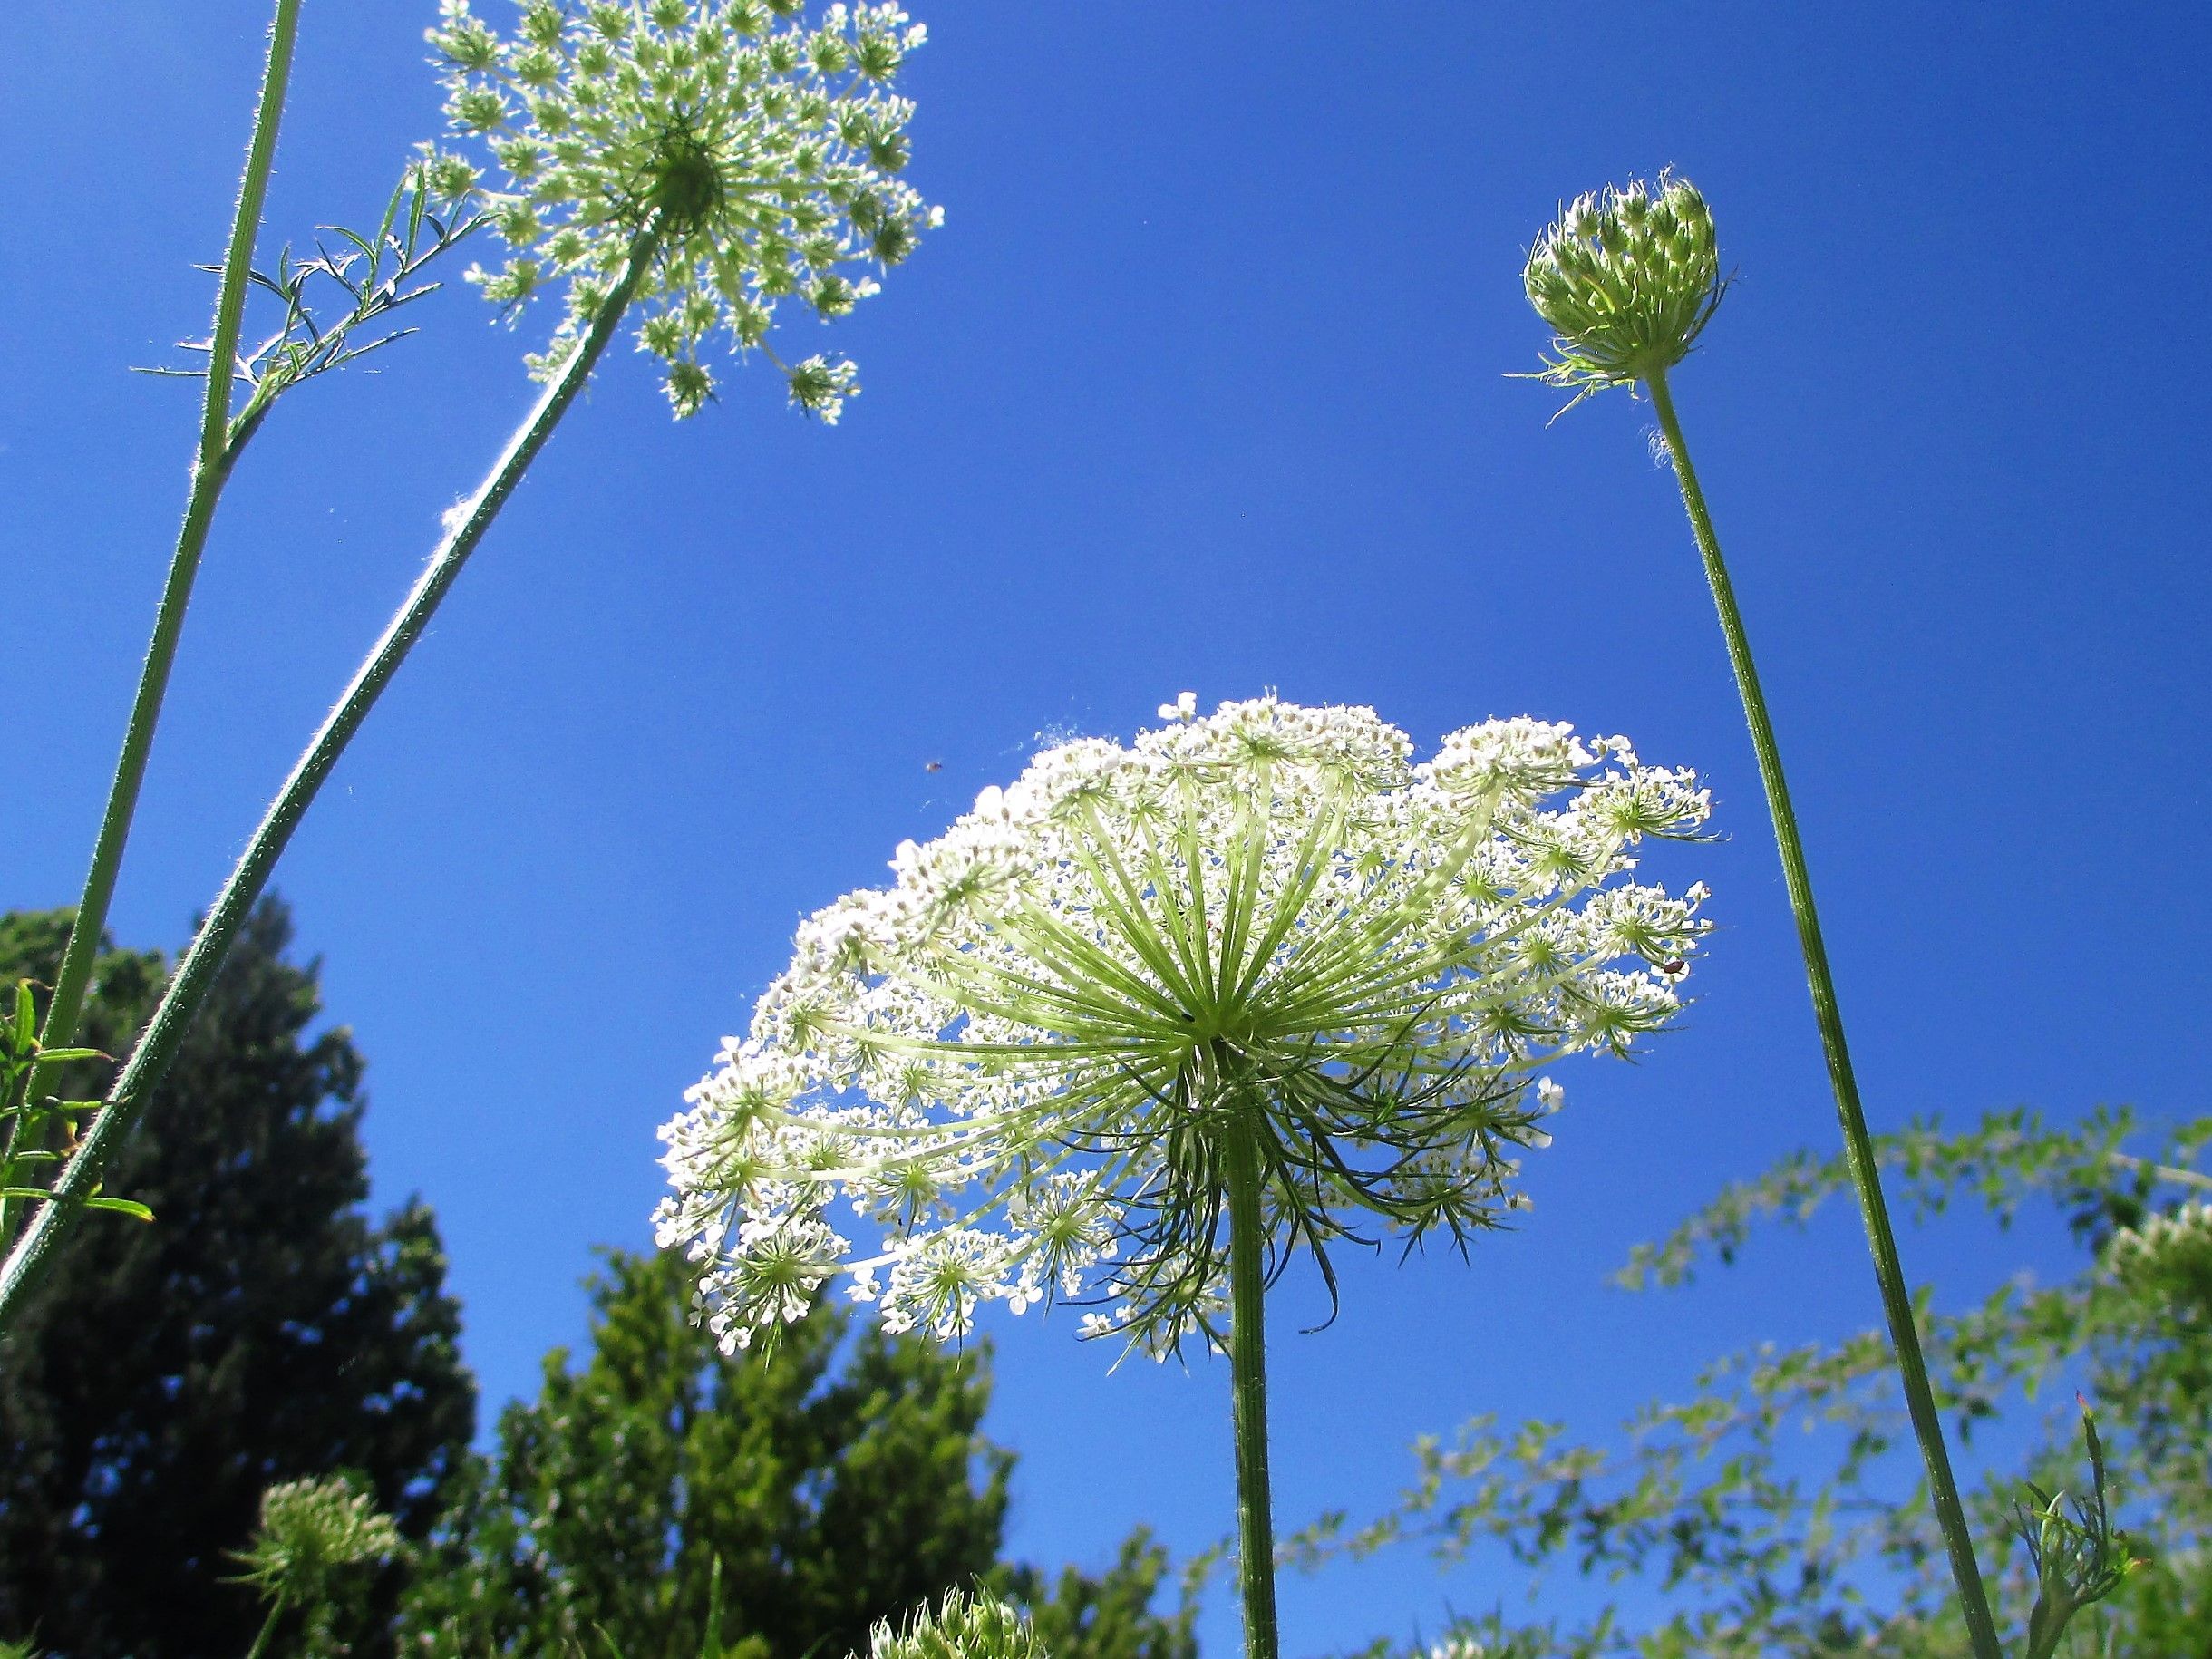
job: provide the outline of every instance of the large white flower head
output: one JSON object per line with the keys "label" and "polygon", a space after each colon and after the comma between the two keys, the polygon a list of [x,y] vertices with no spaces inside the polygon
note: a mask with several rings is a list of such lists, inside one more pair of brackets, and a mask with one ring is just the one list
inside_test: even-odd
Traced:
{"label": "large white flower head", "polygon": [[[890,92],[901,63],[925,36],[897,5],[830,5],[810,18],[808,0],[519,0],[519,32],[504,39],[474,15],[469,0],[442,0],[442,24],[429,33],[448,82],[447,112],[456,131],[488,150],[507,187],[485,189],[481,170],[463,154],[433,152],[425,171],[441,195],[481,200],[511,252],[503,268],[470,272],[489,298],[515,308],[551,282],[566,278],[568,314],[548,353],[529,360],[541,379],[559,371],[645,229],[659,232],[650,267],[637,289],[640,348],[662,359],[676,414],[694,413],[714,391],[701,349],[718,333],[738,352],[762,348],[781,303],[795,298],[825,320],[841,316],[878,287],[872,274],[904,259],[942,216],[902,180],[913,103]],[[793,400],[832,422],[858,386],[852,364],[816,356],[785,367]]]}
{"label": "large white flower head", "polygon": [[[663,1134],[673,1193],[655,1214],[658,1238],[702,1265],[704,1304],[724,1344],[742,1346],[801,1315],[819,1287],[842,1272],[889,1329],[964,1334],[984,1304],[1089,1300],[1084,1333],[1117,1332],[1158,1354],[1194,1332],[1218,1336],[1227,1278],[1222,1165],[1227,1131],[1256,1142],[1270,1267],[1341,1239],[1469,1237],[1516,1205],[1509,1180],[1559,1093],[1538,1068],[1571,1051],[1623,1053],[1677,1011],[1679,981],[1703,934],[1701,886],[1678,897],[1626,878],[1640,840],[1694,835],[1709,800],[1689,772],[1643,766],[1622,739],[1578,741],[1567,726],[1506,720],[1458,731],[1419,766],[1407,736],[1367,709],[1237,701],[1202,719],[1187,695],[1131,745],[1083,738],[1041,752],[1012,788],[990,790],[938,840],[897,849],[894,887],[849,894],[801,925],[793,960]],[[859,1256],[839,1227],[871,1236]]]}

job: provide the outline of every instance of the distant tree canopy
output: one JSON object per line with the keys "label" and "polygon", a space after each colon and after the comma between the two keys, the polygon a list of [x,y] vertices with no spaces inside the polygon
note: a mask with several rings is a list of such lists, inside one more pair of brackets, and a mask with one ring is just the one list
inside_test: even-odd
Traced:
{"label": "distant tree canopy", "polygon": [[[1499,1659],[1965,1659],[1971,1651],[1913,1450],[1886,1335],[1871,1329],[1839,1341],[1732,1354],[1709,1366],[1689,1399],[1646,1403],[1606,1443],[1578,1442],[1557,1421],[1509,1426],[1480,1417],[1448,1440],[1425,1440],[1409,1499],[1361,1529],[1329,1516],[1296,1541],[1309,1562],[1418,1541],[1450,1559],[1476,1546],[1500,1546],[1527,1566],[1637,1580],[1664,1593],[1672,1611],[1642,1630],[1613,1611],[1581,1627],[1516,1625],[1498,1611],[1454,1628],[1466,1649]],[[1936,1389],[1964,1452],[1992,1422],[2043,1414],[2024,1462],[1992,1470],[1967,1499],[2001,1626],[2024,1627],[2038,1591],[2020,1531],[2027,1480],[2081,1499],[2092,1489],[2075,1388],[2094,1404],[2117,1519],[2143,1565],[2109,1601],[2076,1615],[2058,1653],[2087,1659],[2212,1659],[2212,1219],[2205,1212],[2212,1117],[2156,1127],[2119,1110],[2056,1128],[2024,1111],[1994,1112],[1963,1132],[1929,1121],[1876,1140],[1894,1205],[1921,1218],[1974,1202],[2008,1226],[2033,1198],[2053,1198],[2084,1256],[2079,1271],[2048,1285],[2021,1276],[1956,1312],[1921,1308],[1920,1324]],[[1619,1278],[1632,1290],[1683,1284],[1708,1260],[1733,1261],[1763,1221],[1799,1226],[1849,1185],[1841,1157],[1806,1152],[1726,1190],[1658,1245],[1640,1247]],[[2140,1229],[2164,1227],[2167,1248],[2144,1252]]]}
{"label": "distant tree canopy", "polygon": [[[36,1302],[0,1346],[0,1637],[29,1637],[60,1659],[197,1659],[245,1653],[262,1615],[229,1556],[252,1535],[263,1489],[283,1480],[350,1470],[411,1538],[427,1535],[472,1435],[475,1390],[458,1355],[459,1309],[443,1290],[445,1261],[432,1215],[412,1203],[375,1225],[360,1211],[368,1188],[359,1129],[363,1061],[343,1028],[321,1028],[315,967],[286,964],[290,918],[273,899],[260,906],[235,945],[214,993],[107,1182],[108,1190],[148,1203],[156,1220],[87,1217]],[[101,958],[85,1042],[112,1054],[126,1050],[167,976],[157,954],[109,951]],[[68,931],[68,912],[0,917],[0,985],[52,979]],[[402,1572],[394,1566],[375,1586],[353,1652],[383,1653]],[[105,1075],[71,1079],[71,1095],[95,1096]]]}
{"label": "distant tree canopy", "polygon": [[559,1350],[547,1357],[541,1398],[504,1412],[495,1455],[474,1464],[468,1491],[421,1565],[403,1623],[406,1653],[434,1656],[620,1654],[622,1659],[697,1659],[717,1581],[723,1642],[766,1659],[834,1658],[866,1648],[868,1626],[956,1587],[985,1581],[1029,1604],[1056,1659],[1193,1659],[1192,1611],[1164,1617],[1150,1611],[1167,1558],[1139,1535],[1101,1580],[1071,1572],[1050,1588],[1038,1573],[998,1565],[1011,1459],[979,1432],[988,1398],[987,1350],[951,1353],[916,1338],[888,1339],[870,1327],[844,1346],[845,1317],[826,1307],[795,1328],[772,1361],[722,1353],[692,1315],[692,1275],[681,1258],[616,1253],[593,1285],[592,1351],[578,1369]]}

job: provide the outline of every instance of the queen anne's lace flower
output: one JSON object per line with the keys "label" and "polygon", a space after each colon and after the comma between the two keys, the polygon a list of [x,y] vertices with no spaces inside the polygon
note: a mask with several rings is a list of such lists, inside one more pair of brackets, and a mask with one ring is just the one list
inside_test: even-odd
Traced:
{"label": "queen anne's lace flower", "polygon": [[1720,275],[1713,218],[1702,195],[1685,179],[1664,176],[1653,186],[1637,181],[1577,199],[1536,244],[1525,267],[1525,286],[1532,305],[1555,331],[1554,349],[1538,380],[1575,390],[1576,401],[1609,386],[1629,385],[1675,366],[1690,350],[1715,310],[1727,285]]}
{"label": "queen anne's lace flower", "polygon": [[[1515,1205],[1513,1153],[1538,1144],[1559,1090],[1536,1068],[1573,1050],[1621,1053],[1674,1014],[1703,896],[1622,881],[1643,838],[1690,836],[1707,816],[1708,797],[1688,772],[1641,766],[1623,739],[1577,740],[1568,727],[1516,719],[1460,730],[1419,766],[1405,735],[1365,709],[1231,702],[1204,719],[1186,696],[1131,747],[1084,738],[1041,752],[1011,789],[988,789],[943,838],[897,848],[895,887],[849,894],[801,926],[793,960],[663,1135],[674,1193],[656,1212],[657,1237],[702,1264],[706,1306],[726,1346],[799,1317],[814,1288],[841,1268],[889,1329],[963,1334],[985,1303],[1092,1299],[1084,1334],[1120,1332],[1159,1353],[1195,1330],[1218,1334],[1227,1286],[1220,1136],[1231,1118],[1257,1139],[1267,1244],[1278,1269],[1295,1250],[1387,1230],[1412,1243],[1439,1230],[1460,1245]],[[838,1199],[882,1245],[858,1261],[828,1219]]]}
{"label": "queen anne's lace flower", "polygon": [[[640,346],[665,363],[668,393],[679,417],[695,412],[714,391],[701,347],[719,329],[737,351],[762,348],[780,303],[798,298],[825,320],[841,316],[878,286],[870,273],[901,261],[942,216],[897,177],[907,164],[911,103],[888,91],[905,57],[925,34],[897,5],[831,5],[810,22],[806,0],[594,0],[582,5],[521,0],[519,33],[502,39],[472,13],[470,0],[442,0],[442,24],[429,33],[448,79],[447,112],[456,130],[488,149],[508,188],[486,190],[479,167],[460,153],[433,152],[425,173],[441,195],[481,199],[512,253],[502,268],[470,272],[490,299],[515,307],[551,281],[566,278],[568,313],[547,354],[529,359],[535,374],[550,378],[575,347],[644,230],[658,231],[650,267],[637,291]],[[816,356],[785,367],[793,400],[832,422],[859,386],[851,364]]]}

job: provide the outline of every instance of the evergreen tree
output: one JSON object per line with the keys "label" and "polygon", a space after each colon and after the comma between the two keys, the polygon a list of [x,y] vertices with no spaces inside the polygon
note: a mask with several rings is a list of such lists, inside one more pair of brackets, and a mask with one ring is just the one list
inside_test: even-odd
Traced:
{"label": "evergreen tree", "polygon": [[541,1398],[503,1414],[495,1458],[475,1466],[472,1488],[441,1532],[441,1549],[421,1566],[405,1619],[404,1652],[429,1659],[619,1654],[622,1659],[697,1659],[718,1577],[721,1641],[762,1659],[835,1658],[866,1649],[869,1625],[982,1580],[1031,1602],[1056,1659],[1192,1659],[1189,1614],[1161,1619],[1148,1611],[1166,1558],[1139,1537],[1102,1582],[1071,1575],[1048,1596],[1036,1575],[996,1568],[1012,1458],[978,1433],[988,1396],[986,1349],[951,1353],[917,1339],[887,1339],[871,1327],[845,1344],[846,1319],[827,1306],[791,1330],[772,1362],[723,1353],[692,1316],[692,1274],[681,1257],[612,1253],[593,1285],[592,1352],[577,1370],[562,1350],[547,1356]]}
{"label": "evergreen tree", "polygon": [[[263,1490],[276,1481],[349,1470],[411,1538],[426,1535],[472,1434],[474,1389],[457,1355],[458,1307],[443,1292],[444,1258],[431,1214],[412,1202],[376,1227],[359,1211],[368,1186],[358,1137],[363,1061],[344,1029],[313,1029],[321,1014],[315,970],[282,960],[292,933],[286,911],[273,900],[261,906],[234,946],[213,995],[108,1182],[109,1191],[150,1204],[155,1221],[92,1217],[0,1350],[0,1636],[26,1637],[62,1659],[197,1659],[244,1653],[262,1615],[232,1557],[254,1534]],[[162,984],[167,967],[155,954],[104,954],[85,1042],[113,1054],[125,1050]],[[67,931],[67,912],[0,917],[0,985],[52,977]],[[395,1564],[374,1587],[351,1651],[384,1654],[402,1571]],[[104,1076],[69,1078],[71,1096],[95,1096]]]}

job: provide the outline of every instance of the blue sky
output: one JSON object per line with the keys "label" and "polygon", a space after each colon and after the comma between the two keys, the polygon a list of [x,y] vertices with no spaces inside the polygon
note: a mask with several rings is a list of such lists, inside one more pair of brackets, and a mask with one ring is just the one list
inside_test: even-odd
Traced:
{"label": "blue sky", "polygon": [[[1672,880],[1708,879],[1719,927],[1691,1016],[1638,1066],[1578,1067],[1524,1228],[1460,1262],[1352,1263],[1337,1325],[1301,1338],[1311,1287],[1286,1293],[1275,1353],[1280,1518],[1383,1501],[1408,1474],[1407,1442],[1481,1411],[1563,1417],[1593,1433],[1732,1344],[1841,1333],[1876,1316],[1863,1251],[1843,1216],[1683,1298],[1625,1298],[1604,1274],[1718,1184],[1835,1133],[1749,751],[1673,484],[1648,459],[1646,408],[1609,395],[1547,428],[1557,394],[1516,381],[1544,341],[1518,291],[1519,255],[1564,196],[1672,163],[1705,189],[1739,284],[1675,388],[1768,678],[1876,1124],[2029,1101],[2063,1118],[2110,1100],[2178,1117],[2205,1106],[2207,386],[2202,346],[2212,141],[2188,73],[2212,44],[2200,7],[2057,5],[1111,5],[945,0],[912,69],[917,181],[949,221],[853,320],[793,345],[852,352],[868,389],[834,432],[788,412],[771,374],[731,376],[720,407],[673,427],[646,364],[617,352],[498,528],[310,819],[279,875],[329,1003],[371,1059],[368,1138],[380,1201],[422,1191],[440,1214],[487,1404],[533,1387],[540,1353],[580,1336],[591,1247],[647,1243],[656,1128],[782,961],[791,925],[1012,773],[1047,729],[1129,734],[1177,691],[1371,703],[1423,742],[1493,713],[1567,719],[1709,775],[1725,841],[1657,860]],[[261,0],[15,0],[0,17],[0,134],[15,257],[0,264],[0,698],[23,762],[0,787],[0,905],[73,899],[182,494],[192,391],[126,373],[201,331],[258,62]],[[530,395],[519,360],[553,319],[504,331],[459,283],[419,310],[423,336],[288,402],[245,461],[215,533],[113,924],[124,942],[179,946],[296,751]],[[1140,1519],[1189,1550],[1231,1525],[1223,1368],[1117,1373],[1062,1319],[999,1328],[995,1435],[1020,1450],[1014,1547],[1093,1566]],[[403,157],[439,122],[417,0],[308,6],[267,234],[374,219]],[[1285,1593],[1287,1648],[1307,1654],[1486,1602],[1507,1584],[1401,1557]],[[1907,1270],[1954,1302],[2057,1247],[1954,1227],[1908,1238]],[[1218,1596],[1206,1635],[1228,1652],[1234,1615]]]}

